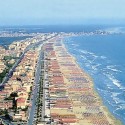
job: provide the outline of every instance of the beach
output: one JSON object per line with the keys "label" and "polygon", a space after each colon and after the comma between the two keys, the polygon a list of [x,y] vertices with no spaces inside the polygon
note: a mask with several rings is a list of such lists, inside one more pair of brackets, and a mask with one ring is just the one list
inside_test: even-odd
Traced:
{"label": "beach", "polygon": [[124,79],[125,81],[124,72],[125,74],[124,66],[125,62],[124,57],[125,57],[124,50],[124,46],[123,48],[124,43],[125,35],[120,35],[116,34],[118,35],[108,35],[102,36],[98,35],[92,36],[84,36],[72,37],[64,39],[67,50],[75,57],[77,61],[81,68],[91,76],[94,82],[94,88],[101,97],[103,103],[114,116],[121,121],[123,125],[125,124],[125,120],[124,107],[125,103],[124,98],[124,89],[125,91],[124,84]]}
{"label": "beach", "polygon": [[79,125],[121,125],[121,122],[118,120],[111,114],[103,103],[101,97],[99,96],[94,88],[94,83],[91,77],[83,70],[80,67],[77,63],[75,58],[70,54],[64,45],[60,40],[55,41],[57,42],[52,41],[46,45],[46,49],[48,62],[48,71],[49,79],[50,85],[49,83],[50,103],[50,115],[54,122],[55,123],[61,123]]}

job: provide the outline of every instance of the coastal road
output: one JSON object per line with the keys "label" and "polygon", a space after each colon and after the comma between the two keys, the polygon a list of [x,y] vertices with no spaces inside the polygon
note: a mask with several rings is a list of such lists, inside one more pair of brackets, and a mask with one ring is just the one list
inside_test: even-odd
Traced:
{"label": "coastal road", "polygon": [[41,65],[43,58],[43,54],[42,50],[40,50],[40,54],[39,55],[36,69],[35,76],[34,85],[35,85],[32,95],[33,93],[33,99],[32,97],[33,101],[32,99],[32,105],[29,112],[29,116],[28,125],[32,125],[33,123],[34,118],[35,114],[36,105],[37,97],[38,90],[39,88],[38,89],[39,85],[38,87],[40,81],[41,69]]}
{"label": "coastal road", "polygon": [[41,71],[44,73],[43,84],[43,96],[42,100],[43,100],[42,113],[42,119],[43,123],[45,120],[44,115],[45,117],[45,58],[44,61],[44,69]]}
{"label": "coastal road", "polygon": [[48,75],[46,72],[46,67],[47,69],[46,65],[46,61],[44,58],[44,67],[43,71],[44,75],[43,84],[43,96],[42,101],[43,99],[42,113],[42,121],[45,122],[49,122],[49,119],[51,118],[47,118],[43,117],[45,116],[49,117],[50,115],[49,111],[48,113],[49,107],[48,109],[49,101],[48,103],[49,99],[48,96],[49,98],[49,89],[48,91],[49,86]]}

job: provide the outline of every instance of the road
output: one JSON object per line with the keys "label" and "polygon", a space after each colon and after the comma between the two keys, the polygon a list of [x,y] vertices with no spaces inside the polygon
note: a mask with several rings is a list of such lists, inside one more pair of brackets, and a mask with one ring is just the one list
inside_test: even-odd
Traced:
{"label": "road", "polygon": [[[38,85],[40,80],[41,70],[42,70],[41,65],[43,59],[44,61],[44,56],[42,50],[40,52],[39,58],[37,64],[35,76],[35,80],[34,84],[35,86],[33,92],[32,91],[33,98],[31,99],[34,99],[30,101],[32,101],[32,105],[29,111],[29,115],[28,124],[26,125],[33,125],[34,117],[36,115],[35,112],[36,106],[37,94],[39,89],[38,88],[39,86]],[[51,39],[57,36],[58,35],[56,35],[52,37],[42,41],[42,42],[46,42],[46,41]],[[43,88],[44,93],[43,91],[43,97],[44,95],[43,100],[45,100],[45,91]],[[45,103],[43,107],[44,107],[44,110],[42,110],[43,113],[42,114],[45,114]],[[41,40],[38,44],[38,45],[41,44]],[[41,115],[43,116],[45,115]],[[43,117],[42,119],[44,119]],[[45,84],[44,85],[45,87]]]}
{"label": "road", "polygon": [[38,86],[40,80],[41,70],[41,65],[43,58],[43,53],[41,49],[40,52],[37,64],[35,75],[34,85],[35,85],[34,89],[32,95],[33,93],[33,97],[32,104],[31,108],[29,112],[29,116],[28,125],[32,125],[33,123],[34,118],[35,114],[36,102],[37,100]]}
{"label": "road", "polygon": [[[49,105],[49,100],[50,102],[49,97],[49,89],[48,91],[49,86],[48,75],[46,72],[46,67],[47,69],[46,65],[46,61],[44,58],[44,67],[43,71],[44,75],[43,84],[43,96],[42,101],[43,99],[42,113],[42,121],[45,122],[49,122],[50,117],[49,119],[50,115],[49,108],[48,109]],[[49,117],[47,118],[43,117],[45,116]]]}
{"label": "road", "polygon": [[44,61],[44,67],[43,71],[44,75],[43,82],[43,96],[42,100],[43,100],[42,113],[42,121],[45,121],[45,117],[44,119],[45,113],[45,78],[44,80],[45,76],[45,59]]}

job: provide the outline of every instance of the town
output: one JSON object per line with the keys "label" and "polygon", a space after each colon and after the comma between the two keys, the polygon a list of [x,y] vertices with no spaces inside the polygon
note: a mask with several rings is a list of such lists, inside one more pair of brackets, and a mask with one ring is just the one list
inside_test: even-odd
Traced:
{"label": "town", "polygon": [[0,121],[1,125],[56,125],[113,125],[116,123],[120,125],[119,121],[118,121],[111,115],[103,104],[98,94],[95,92],[93,82],[89,75],[84,71],[80,67],[77,63],[75,58],[71,55],[69,53],[63,43],[63,37],[74,36],[74,34],[70,33],[69,34],[63,33],[54,33],[42,34],[37,34],[37,35],[30,38],[23,40],[14,42],[8,46],[8,50],[1,46],[0,49],[0,104]]}
{"label": "town", "polygon": [[[36,87],[40,80],[39,77],[42,73],[37,71],[41,66],[41,62],[37,61],[41,59],[40,57],[44,41],[50,39],[56,35],[57,34],[41,34],[31,38],[27,38],[27,39],[15,42],[9,45],[8,49],[3,48],[5,47],[0,46],[0,96],[0,112],[1,124],[28,124],[27,119],[29,119],[30,114],[32,114],[32,99],[36,96],[34,92],[36,88]],[[39,68],[37,70],[36,66],[37,67]]]}

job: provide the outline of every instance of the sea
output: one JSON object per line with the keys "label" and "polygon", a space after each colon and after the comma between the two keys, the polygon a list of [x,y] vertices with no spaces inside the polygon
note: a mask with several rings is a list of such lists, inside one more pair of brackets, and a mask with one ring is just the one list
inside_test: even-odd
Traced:
{"label": "sea", "polygon": [[[15,27],[2,27],[1,29],[5,31],[18,32],[35,33],[39,32],[43,33],[58,32],[86,32],[86,33],[98,31],[99,30],[108,32],[110,34],[101,35],[103,34],[84,35],[72,37],[67,37],[63,39],[65,45],[68,50],[76,59],[81,68],[87,72],[92,78],[94,82],[94,85],[95,89],[101,97],[104,104],[113,115],[118,119],[125,125],[125,26],[108,26],[103,25],[99,26],[93,25],[91,26],[45,26]],[[1,37],[0,40],[0,44],[8,44],[4,41],[9,41],[10,38],[1,41]]]}
{"label": "sea", "polygon": [[96,35],[85,35],[72,37],[64,38],[64,42],[66,47],[68,50],[76,59],[81,68],[89,74],[92,78],[94,82],[94,87],[102,99],[103,102],[111,113],[125,125],[125,32],[125,28],[120,28],[116,27],[113,29],[112,27],[105,30],[111,32],[111,34],[103,35],[100,34]]}

